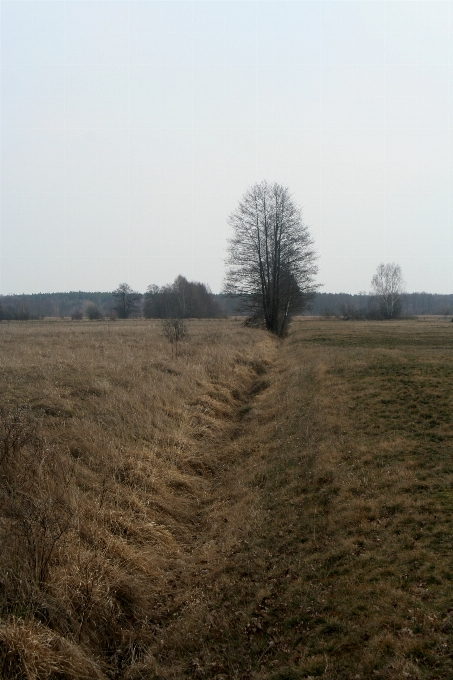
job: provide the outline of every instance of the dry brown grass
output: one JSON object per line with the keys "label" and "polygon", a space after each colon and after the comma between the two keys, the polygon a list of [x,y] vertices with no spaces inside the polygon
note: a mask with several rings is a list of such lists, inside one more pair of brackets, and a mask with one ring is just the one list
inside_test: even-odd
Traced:
{"label": "dry brown grass", "polygon": [[274,352],[274,342],[263,333],[247,331],[234,322],[190,322],[190,339],[174,358],[158,323],[133,321],[112,323],[11,323],[0,326],[3,452],[14,439],[14,426],[23,436],[2,460],[1,491],[0,673],[4,678],[135,677],[151,673],[156,634],[174,612],[175,590],[179,591],[178,577],[204,526],[203,506],[212,495],[220,469],[229,464],[224,445],[235,433],[237,416],[252,387]]}
{"label": "dry brown grass", "polygon": [[[453,578],[452,350],[453,325],[443,321],[359,322],[299,320],[283,343],[233,321],[191,322],[190,341],[174,359],[154,323],[133,321],[114,324],[11,324],[0,327],[3,362],[0,372],[4,399],[9,405],[28,404],[38,420],[39,445],[30,441],[22,446],[25,459],[35,449],[56,467],[68,489],[64,506],[71,511],[71,523],[52,555],[46,579],[31,578],[18,546],[16,564],[28,578],[20,600],[22,581],[1,585],[0,667],[5,677],[34,678],[110,677],[176,680],[180,678],[295,680],[299,678],[375,678],[421,680],[453,677],[451,582]],[[40,496],[31,481],[31,495]],[[57,495],[50,484],[47,495]]]}

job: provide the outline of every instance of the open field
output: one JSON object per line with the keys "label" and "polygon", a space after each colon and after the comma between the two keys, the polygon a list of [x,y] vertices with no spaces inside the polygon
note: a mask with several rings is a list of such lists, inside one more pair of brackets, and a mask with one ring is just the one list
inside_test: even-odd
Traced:
{"label": "open field", "polygon": [[[0,520],[0,676],[6,678],[172,678],[293,680],[299,678],[453,678],[453,457],[453,324],[446,321],[347,322],[297,319],[284,342],[230,320],[189,322],[190,339],[173,358],[156,322],[76,323],[9,323],[0,325],[0,380],[3,414]],[[15,448],[8,432],[22,432]]]}

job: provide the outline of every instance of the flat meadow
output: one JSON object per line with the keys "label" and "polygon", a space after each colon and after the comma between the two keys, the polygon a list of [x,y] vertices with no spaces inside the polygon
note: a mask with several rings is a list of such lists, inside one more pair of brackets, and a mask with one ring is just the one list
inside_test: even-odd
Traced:
{"label": "flat meadow", "polygon": [[189,339],[174,352],[163,336],[160,323],[154,320],[9,322],[0,324],[0,383],[2,394],[0,449],[0,672],[1,678],[66,680],[72,678],[182,678],[294,680],[300,678],[451,678],[453,674],[453,517],[453,355],[453,324],[439,318],[385,322],[360,322],[300,318],[294,320],[283,342],[260,330],[244,328],[239,320],[188,320]]}

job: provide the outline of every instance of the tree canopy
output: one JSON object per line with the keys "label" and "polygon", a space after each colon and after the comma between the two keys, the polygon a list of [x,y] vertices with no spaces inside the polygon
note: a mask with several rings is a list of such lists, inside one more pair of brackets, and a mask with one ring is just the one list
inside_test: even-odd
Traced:
{"label": "tree canopy", "polygon": [[303,221],[301,209],[294,201],[289,189],[278,184],[264,181],[254,185],[244,194],[237,208],[229,217],[229,223],[233,230],[233,235],[229,241],[226,273],[224,287],[225,292],[236,297],[242,306],[248,309],[253,320],[280,336],[285,333],[292,314],[303,311],[315,294],[316,288],[314,278],[317,272],[316,257],[311,236]]}

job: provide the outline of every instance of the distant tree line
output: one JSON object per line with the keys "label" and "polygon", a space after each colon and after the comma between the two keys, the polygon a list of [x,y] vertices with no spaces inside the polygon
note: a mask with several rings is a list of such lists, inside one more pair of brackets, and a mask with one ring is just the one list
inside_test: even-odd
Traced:
{"label": "distant tree line", "polygon": [[[80,292],[0,296],[0,320],[17,320],[40,319],[46,317],[102,318],[117,315],[115,307],[116,302],[111,293],[94,293]],[[304,311],[305,315],[338,316],[353,318],[369,318],[372,305],[372,296],[368,294],[326,293],[319,292],[311,302],[310,308]],[[401,315],[405,316],[418,315],[453,315],[453,294],[435,294],[421,292],[405,294],[402,299]],[[141,296],[140,305],[131,316],[146,316],[150,318],[163,318],[162,314],[177,315],[178,304],[169,292],[159,293],[172,286],[158,287],[159,295],[155,293],[155,287],[150,287],[145,295]],[[213,305],[211,315],[215,318],[219,316],[243,316],[247,315],[236,298],[222,294],[210,294]],[[194,317],[205,318],[204,313],[200,315],[193,312]]]}
{"label": "distant tree line", "polygon": [[109,314],[113,307],[112,293],[72,291],[67,293],[47,293],[0,296],[0,319],[15,320],[40,319],[46,317],[67,317],[80,310],[83,316],[86,315],[86,310],[92,306],[99,308],[103,316]]}
{"label": "distant tree line", "polygon": [[[127,317],[168,318],[215,318],[229,316],[244,316],[248,314],[240,297],[223,294],[212,294],[206,285],[189,281],[180,275],[173,283],[162,287],[151,285],[144,295],[131,290],[134,295],[138,295],[133,306],[127,312]],[[110,292],[78,292],[0,296],[0,320],[17,320],[40,319],[46,317],[71,317],[75,319],[89,318],[93,320],[106,317],[122,317],[121,301]],[[344,318],[380,318],[373,296],[367,293],[354,294],[340,293],[317,293],[303,314],[325,316],[340,316]],[[418,293],[407,293],[402,296],[400,313],[404,316],[433,314],[446,316],[453,315],[453,294],[445,295],[422,292]]]}
{"label": "distant tree line", "polygon": [[228,314],[220,296],[215,296],[204,283],[190,282],[183,276],[178,276],[173,283],[160,288],[154,285],[149,286],[145,295],[133,290],[127,283],[121,283],[114,292],[79,292],[0,296],[0,320],[29,320],[50,317],[71,318],[75,320],[86,318],[93,320],[105,318],[135,318],[143,316],[150,318],[217,318],[227,316]]}
{"label": "distant tree line", "polygon": [[[326,316],[340,316],[350,318],[379,318],[379,312],[375,304],[374,296],[366,293],[357,294],[335,293],[317,293],[307,314]],[[421,315],[453,315],[453,294],[434,294],[421,292],[419,293],[407,293],[402,296],[400,314],[404,316]]]}

